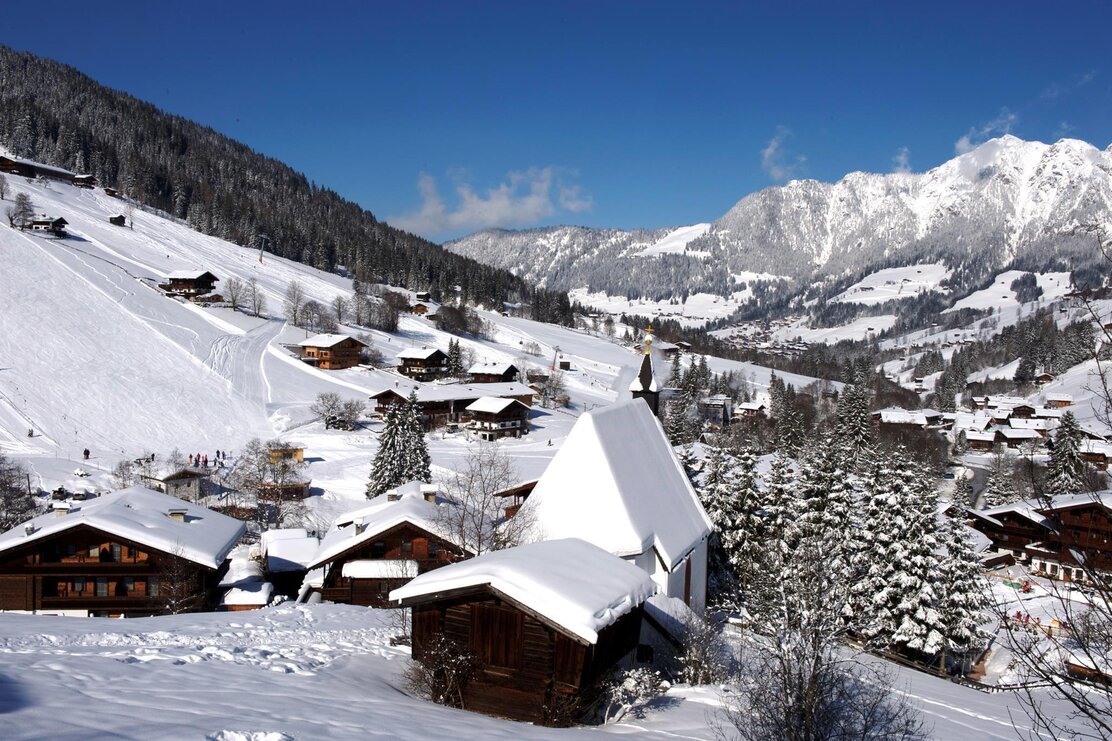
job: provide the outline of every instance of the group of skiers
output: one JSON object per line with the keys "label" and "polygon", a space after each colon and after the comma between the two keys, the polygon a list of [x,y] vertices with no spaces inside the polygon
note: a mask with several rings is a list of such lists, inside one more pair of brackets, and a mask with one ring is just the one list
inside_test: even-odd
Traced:
{"label": "group of skiers", "polygon": [[[191,466],[195,468],[200,467],[209,468],[209,455],[198,453],[196,454],[189,454],[188,459]],[[213,467],[223,468],[228,452],[217,449],[213,461]]]}

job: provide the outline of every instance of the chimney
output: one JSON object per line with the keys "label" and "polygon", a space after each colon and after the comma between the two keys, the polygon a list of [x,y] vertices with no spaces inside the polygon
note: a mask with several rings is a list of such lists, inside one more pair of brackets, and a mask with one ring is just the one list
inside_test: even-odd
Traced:
{"label": "chimney", "polygon": [[358,536],[363,533],[366,527],[365,519],[361,518],[354,521],[354,529],[353,536]]}
{"label": "chimney", "polygon": [[421,492],[425,501],[435,503],[438,495],[439,489],[438,485],[434,484],[421,484]]}
{"label": "chimney", "polygon": [[56,516],[64,516],[68,515],[71,509],[71,505],[67,502],[55,502],[53,505],[53,509]]}
{"label": "chimney", "polygon": [[185,508],[177,508],[169,510],[168,515],[171,520],[184,523],[187,511]]}
{"label": "chimney", "polygon": [[36,530],[35,524],[29,522],[24,525],[25,536],[31,536]]}

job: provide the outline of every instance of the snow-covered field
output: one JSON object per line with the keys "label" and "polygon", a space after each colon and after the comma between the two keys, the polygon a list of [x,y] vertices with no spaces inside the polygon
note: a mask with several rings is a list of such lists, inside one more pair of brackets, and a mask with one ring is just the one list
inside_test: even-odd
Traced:
{"label": "snow-covered field", "polygon": [[896,315],[887,314],[876,316],[859,317],[844,325],[824,328],[811,328],[807,326],[806,319],[800,320],[792,325],[778,329],[772,333],[773,338],[780,341],[790,341],[798,339],[808,343],[823,343],[832,344],[844,340],[865,340],[876,336],[895,325],[897,319]]}
{"label": "snow-covered field", "polygon": [[568,292],[571,299],[604,312],[615,314],[626,313],[674,320],[687,327],[697,327],[705,325],[707,321],[730,316],[753,295],[748,285],[744,290],[734,292],[729,298],[707,293],[692,293],[685,302],[671,303],[667,300],[629,299],[623,296],[614,296],[601,292],[590,293],[586,288],[574,289]]}
{"label": "snow-covered field", "polygon": [[[664,254],[683,254],[688,243],[695,239],[704,235],[712,227],[708,222],[690,226],[680,227],[671,232],[661,239],[636,253],[635,256],[649,257]],[[688,255],[706,256],[706,253],[692,252]]]}
{"label": "snow-covered field", "polygon": [[[126,620],[0,615],[0,709],[7,739],[216,739],[220,741],[374,737],[404,739],[599,738],[601,734],[653,739],[714,739],[708,722],[718,706],[718,688],[677,686],[652,704],[641,717],[629,716],[618,724],[598,728],[546,729],[427,704],[402,692],[400,677],[409,649],[390,645],[391,617],[388,611],[341,605],[285,605],[251,612],[198,614]],[[1016,739],[1012,721],[1026,728],[1024,714],[1014,693],[989,694],[909,670],[895,669],[892,691],[909,696],[939,739]]]}
{"label": "snow-covered field", "polygon": [[[1001,313],[1018,308],[1020,303],[1011,287],[1013,281],[1025,274],[1024,271],[1012,270],[997,275],[992,285],[987,288],[975,292],[958,301],[944,313],[965,308],[988,309]],[[1044,290],[1039,300],[1045,304],[1062,297],[1070,291],[1070,275],[1067,271],[1059,273],[1036,273],[1037,284]]]}
{"label": "snow-covered field", "polygon": [[949,276],[951,271],[942,264],[932,263],[884,269],[871,274],[859,281],[831,300],[833,302],[846,302],[870,305],[882,303],[889,300],[908,298],[924,292],[940,290],[939,284]]}

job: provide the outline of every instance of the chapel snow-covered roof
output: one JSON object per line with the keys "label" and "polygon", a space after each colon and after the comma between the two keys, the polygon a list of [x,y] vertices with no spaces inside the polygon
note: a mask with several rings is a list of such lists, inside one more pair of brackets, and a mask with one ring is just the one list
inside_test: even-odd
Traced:
{"label": "chapel snow-covered roof", "polygon": [[553,625],[589,644],[597,643],[599,632],[636,608],[656,592],[656,586],[649,575],[637,567],[583,540],[568,538],[534,543],[503,550],[487,552],[475,558],[439,568],[421,575],[390,593],[390,601],[417,604],[434,600],[446,592],[487,587],[531,611]]}
{"label": "chapel snow-covered roof", "polygon": [[[219,568],[244,531],[246,526],[240,521],[195,504],[139,486],[134,486],[87,501],[73,504],[66,515],[47,514],[39,516],[0,535],[0,553],[82,525],[166,553],[175,554],[209,568]],[[181,521],[170,518],[171,511],[184,513]],[[27,525],[33,526],[33,532],[27,534]]]}
{"label": "chapel snow-covered roof", "polygon": [[352,340],[362,345],[366,344],[348,335],[328,333],[322,333],[306,339],[297,344],[302,347],[332,347],[346,340]]}
{"label": "chapel snow-covered roof", "polygon": [[431,502],[426,500],[422,482],[413,481],[373,498],[366,506],[349,512],[337,519],[333,526],[324,537],[307,568],[312,569],[327,563],[344,553],[403,523],[408,523],[437,536],[448,542],[454,542],[449,534],[444,533],[440,523],[441,507],[451,506],[441,501]]}
{"label": "chapel snow-covered roof", "polygon": [[533,534],[538,538],[581,538],[621,557],[635,556],[654,548],[670,570],[710,533],[712,525],[650,407],[638,399],[582,414],[523,507],[534,516]]}

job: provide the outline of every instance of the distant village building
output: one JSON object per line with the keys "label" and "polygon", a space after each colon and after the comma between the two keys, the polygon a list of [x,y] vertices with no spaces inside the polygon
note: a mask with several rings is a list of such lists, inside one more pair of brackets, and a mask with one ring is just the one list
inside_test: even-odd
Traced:
{"label": "distant village building", "polygon": [[493,383],[510,382],[518,380],[519,370],[513,363],[480,363],[472,366],[468,371],[472,383]]}
{"label": "distant village building", "polygon": [[268,444],[266,449],[269,463],[274,466],[283,460],[290,460],[300,463],[304,463],[305,457],[305,446],[300,443],[294,442],[288,442],[279,444]]}
{"label": "distant village building", "polygon": [[873,424],[878,426],[882,425],[889,426],[921,429],[927,427],[928,423],[927,416],[918,410],[907,410],[900,407],[889,407],[873,412],[870,416]]}
{"label": "distant village building", "polygon": [[140,474],[140,480],[151,489],[188,501],[198,501],[209,493],[207,485],[210,473],[208,469],[181,466],[148,474]]}
{"label": "distant village building", "polygon": [[532,520],[531,527],[539,538],[553,539],[569,537],[581,538],[629,561],[649,574],[665,595],[681,600],[699,614],[706,606],[708,540],[713,527],[659,423],[645,403],[636,399],[582,414],[522,508]]}
{"label": "distant village building", "polygon": [[366,344],[359,340],[347,335],[339,334],[317,334],[298,343],[301,353],[302,361],[321,369],[330,370],[341,370],[358,366],[361,361],[361,355]]}
{"label": "distant village building", "polygon": [[24,228],[33,231],[37,231],[46,232],[58,237],[64,237],[67,235],[66,230],[68,223],[65,218],[59,217],[53,218],[44,214],[25,223]]}
{"label": "distant village building", "polygon": [[94,176],[87,174],[78,174],[74,176],[72,183],[76,187],[90,189],[94,188],[97,183],[96,179]]}
{"label": "distant village building", "polygon": [[530,407],[516,399],[484,396],[467,406],[466,410],[471,419],[470,427],[481,440],[492,441],[504,437],[512,437],[517,438],[528,432]]}
{"label": "distant village building", "polygon": [[431,319],[435,318],[439,311],[440,305],[435,302],[426,299],[417,301],[411,308],[413,314]]}
{"label": "distant village building", "polygon": [[[533,389],[520,383],[506,383],[468,384],[422,384],[415,389],[422,422],[426,430],[466,422],[469,414],[467,407],[485,396],[516,400],[528,408],[532,406],[535,393]],[[375,404],[375,411],[383,415],[391,405],[399,405],[407,402],[408,390],[388,388],[369,397]]]}
{"label": "distant village building", "polygon": [[246,529],[242,522],[197,505],[137,485],[78,504],[58,503],[54,513],[41,515],[0,535],[0,610],[87,616],[140,616],[161,613],[168,595],[175,592],[198,597],[194,610],[212,607],[228,554]]}
{"label": "distant village building", "polygon": [[423,347],[421,348],[409,348],[397,354],[399,361],[398,372],[414,380],[424,382],[444,378],[448,372],[448,358],[446,353],[438,349]]}
{"label": "distant village building", "polygon": [[439,497],[437,486],[414,481],[376,497],[366,506],[339,517],[323,540],[307,568],[319,571],[319,587],[313,587],[325,601],[380,607],[388,606],[390,590],[403,585],[416,576],[470,555],[444,531],[442,509],[454,505]]}
{"label": "distant village building", "polygon": [[211,293],[214,289],[218,278],[209,271],[197,270],[185,270],[171,272],[167,277],[165,283],[159,285],[168,294],[190,298],[194,298]]}
{"label": "distant village building", "polygon": [[711,424],[720,427],[724,427],[730,424],[733,418],[734,412],[733,400],[725,394],[714,394],[698,400],[697,405],[700,417]]}
{"label": "distant village building", "polygon": [[105,186],[103,190],[106,195],[110,197],[119,197],[119,193],[118,193],[117,189]]}
{"label": "distant village building", "polygon": [[126,216],[121,214],[109,216],[108,220],[111,225],[123,227],[126,226]]}
{"label": "distant village building", "polygon": [[1046,393],[1046,406],[1052,408],[1057,409],[1070,407],[1073,403],[1073,399],[1072,395],[1063,393]]}
{"label": "distant village building", "polygon": [[546,725],[564,724],[593,701],[592,687],[635,654],[641,633],[645,601],[655,593],[656,585],[642,570],[581,539],[559,539],[490,552],[419,576],[390,594],[391,601],[413,610],[413,658],[425,662],[439,637],[457,642],[478,659],[478,675],[464,686],[463,706],[472,711]]}
{"label": "distant village building", "polygon": [[0,173],[3,173],[30,178],[47,178],[72,183],[78,176],[74,173],[64,169],[21,158],[0,155]]}

